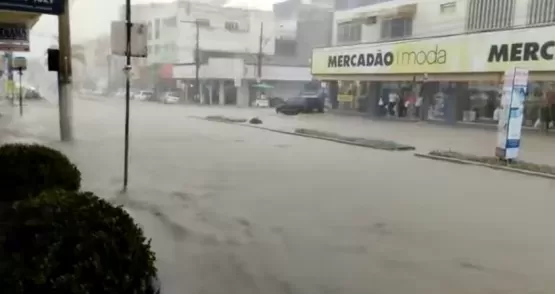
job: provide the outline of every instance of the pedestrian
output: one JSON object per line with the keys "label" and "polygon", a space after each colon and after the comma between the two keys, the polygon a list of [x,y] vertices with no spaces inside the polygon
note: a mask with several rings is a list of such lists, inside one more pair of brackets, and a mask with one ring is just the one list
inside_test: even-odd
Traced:
{"label": "pedestrian", "polygon": [[550,106],[548,102],[548,92],[546,91],[543,96],[542,101],[540,113],[540,119],[543,125],[543,130],[547,133],[549,130],[550,122],[551,124]]}
{"label": "pedestrian", "polygon": [[547,125],[546,129],[549,129],[551,127],[553,127],[553,123],[555,123],[555,88],[552,82],[549,87],[549,89],[546,93],[546,104],[549,121]]}
{"label": "pedestrian", "polygon": [[390,116],[395,116],[397,111],[396,112],[396,107],[399,99],[399,95],[397,94],[398,93],[392,92],[388,94],[388,111]]}

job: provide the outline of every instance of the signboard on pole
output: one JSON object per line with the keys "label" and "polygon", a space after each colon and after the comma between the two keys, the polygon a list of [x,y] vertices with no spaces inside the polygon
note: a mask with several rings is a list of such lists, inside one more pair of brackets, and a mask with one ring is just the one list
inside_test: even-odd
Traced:
{"label": "signboard on pole", "polygon": [[62,14],[65,10],[64,0],[35,0],[31,1],[27,0],[0,0],[0,10],[5,10],[27,12],[37,13],[58,15]]}
{"label": "signboard on pole", "polygon": [[522,125],[523,121],[524,103],[527,94],[528,78],[529,73],[528,69],[514,68],[506,71],[504,77],[502,98],[500,107],[501,109],[498,124],[496,155],[500,159],[511,160],[517,158],[520,146]]}
{"label": "signboard on pole", "polygon": [[26,52],[30,50],[29,35],[29,29],[23,24],[16,24],[0,23],[0,50],[5,51],[21,51]]}
{"label": "signboard on pole", "polygon": [[[130,57],[147,57],[148,52],[147,41],[147,25],[143,23],[132,23],[130,38],[131,42],[130,47]],[[126,38],[126,23],[123,21],[113,21],[111,25],[111,55],[126,56],[127,49]]]}

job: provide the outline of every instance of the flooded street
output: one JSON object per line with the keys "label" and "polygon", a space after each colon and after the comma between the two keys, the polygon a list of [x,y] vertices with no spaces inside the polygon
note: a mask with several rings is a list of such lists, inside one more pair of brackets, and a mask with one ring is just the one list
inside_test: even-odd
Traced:
{"label": "flooded street", "polygon": [[[555,213],[555,181],[468,166],[418,159],[410,153],[380,151],[279,134],[261,130],[193,119],[211,112],[210,108],[176,106],[132,102],[129,193],[121,194],[123,167],[123,101],[104,102],[76,99],[74,115],[76,142],[71,144],[58,143],[57,107],[53,105],[30,105],[23,121],[17,123],[21,138],[31,138],[63,150],[77,163],[83,174],[84,188],[126,207],[153,240],[164,294],[252,294],[336,294],[398,294],[402,293],[421,294],[546,294],[555,292],[552,276],[555,271]],[[256,115],[256,111],[227,108],[223,114],[231,116]],[[297,119],[270,117],[273,121]]]}

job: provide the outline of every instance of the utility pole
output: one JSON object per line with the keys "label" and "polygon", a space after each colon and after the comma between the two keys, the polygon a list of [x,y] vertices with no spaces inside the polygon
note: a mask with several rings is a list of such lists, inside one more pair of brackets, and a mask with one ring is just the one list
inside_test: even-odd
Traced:
{"label": "utility pole", "polygon": [[108,90],[111,91],[112,89],[113,84],[111,76],[112,76],[112,56],[113,55],[109,54],[107,56],[107,74],[108,86]]}
{"label": "utility pole", "polygon": [[264,24],[262,21],[260,27],[259,43],[259,47],[257,59],[257,82],[259,83],[261,82],[262,74],[263,51],[263,34]]}
{"label": "utility pole", "polygon": [[19,78],[19,104],[20,116],[23,116],[23,91],[22,80],[23,70],[22,68],[18,68]]}
{"label": "utility pole", "polygon": [[196,34],[195,55],[195,86],[196,90],[195,93],[199,100],[203,100],[201,98],[200,79],[199,77],[201,60],[200,59],[200,26],[198,20],[196,20],[195,23]]}
{"label": "utility pole", "polygon": [[131,5],[130,0],[125,0],[126,24],[126,64],[125,68],[126,72],[126,100],[125,119],[124,158],[124,176],[123,191],[127,191],[128,181],[128,172],[129,150],[129,136],[130,96],[130,85],[131,63],[131,30],[132,26],[131,19]]}
{"label": "utility pole", "polygon": [[59,99],[59,112],[60,134],[62,141],[73,141],[72,114],[72,75],[71,52],[70,27],[70,0],[63,0],[65,1],[64,5],[65,9],[64,13],[58,16],[58,29],[59,51],[58,91]]}
{"label": "utility pole", "polygon": [[184,63],[180,65],[194,65],[195,67],[195,98],[196,96],[199,100],[201,99],[200,78],[200,69],[201,65],[200,52],[200,24],[198,20],[192,21],[190,21],[182,20],[181,23],[185,23],[194,24],[196,33],[195,39],[194,62],[192,63]]}
{"label": "utility pole", "polygon": [[13,52],[8,51],[7,53],[6,51],[7,63],[6,69],[7,71],[7,81],[8,79],[6,93],[9,94],[9,97],[13,105],[14,103],[15,105],[14,96],[14,89],[13,74],[13,70],[12,66],[13,62]]}

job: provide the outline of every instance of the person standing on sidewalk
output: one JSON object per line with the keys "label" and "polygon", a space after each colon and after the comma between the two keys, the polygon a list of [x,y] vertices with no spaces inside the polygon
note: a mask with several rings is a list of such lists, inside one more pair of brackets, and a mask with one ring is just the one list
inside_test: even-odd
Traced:
{"label": "person standing on sidewalk", "polygon": [[551,84],[546,90],[543,95],[542,100],[540,114],[540,119],[543,126],[543,130],[547,133],[553,120],[553,113],[552,109],[555,104],[555,93]]}
{"label": "person standing on sidewalk", "polygon": [[553,126],[553,123],[555,123],[555,88],[553,84],[554,83],[550,83],[549,89],[546,94],[547,106],[547,110],[549,117],[549,121],[547,124],[546,129],[547,129]]}

